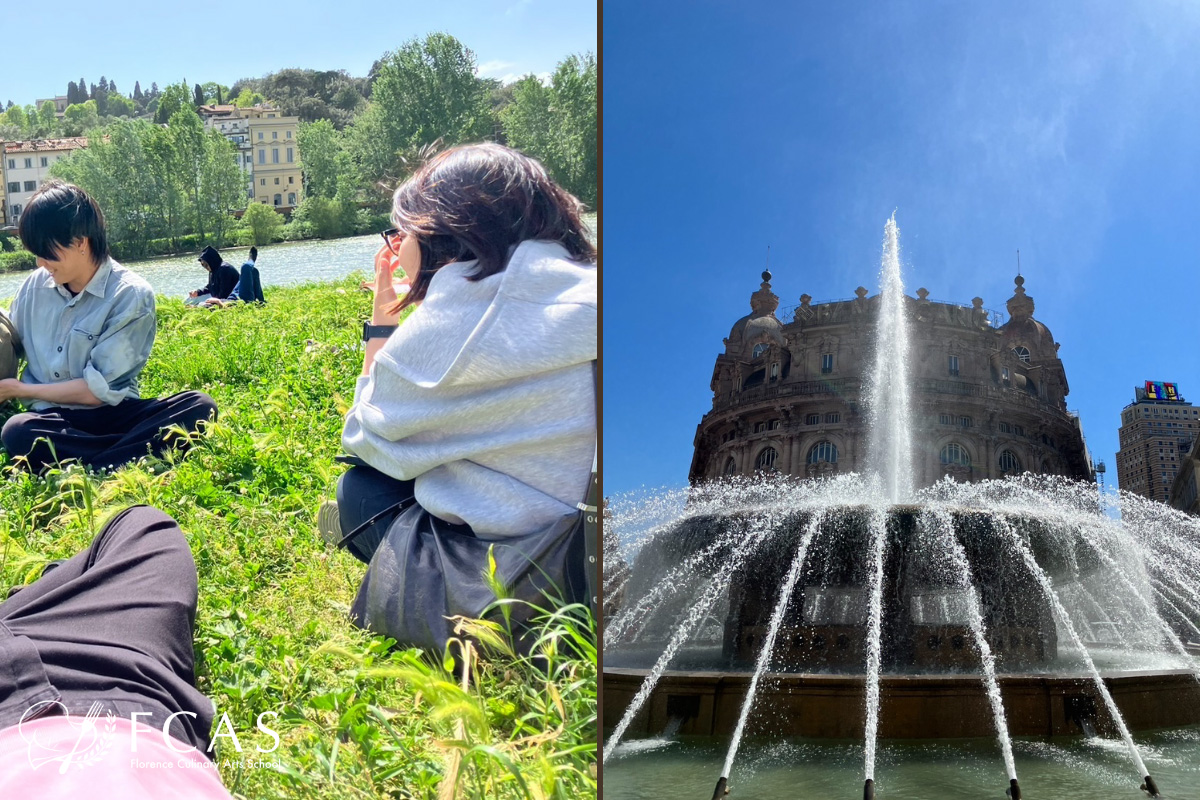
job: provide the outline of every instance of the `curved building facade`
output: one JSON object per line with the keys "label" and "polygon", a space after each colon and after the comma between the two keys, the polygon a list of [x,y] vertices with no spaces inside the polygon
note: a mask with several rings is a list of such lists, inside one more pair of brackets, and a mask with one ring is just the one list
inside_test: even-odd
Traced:
{"label": "curved building facade", "polygon": [[[866,471],[868,432],[865,383],[871,371],[880,297],[859,286],[855,299],[814,304],[808,294],[786,319],[778,318],[779,298],[771,291],[770,272],[764,272],[760,289],[751,296],[751,314],[735,322],[712,374],[713,406],[698,425],[690,477],[693,482],[764,470],[806,477]],[[1007,302],[1008,322],[997,327],[978,296],[971,307],[930,301],[924,288],[908,299],[914,440],[914,487],[927,486],[949,475],[960,481],[972,481],[1028,471],[1095,480],[1078,417],[1067,410],[1068,381],[1051,331],[1033,316],[1034,304],[1018,275],[1013,297]]]}

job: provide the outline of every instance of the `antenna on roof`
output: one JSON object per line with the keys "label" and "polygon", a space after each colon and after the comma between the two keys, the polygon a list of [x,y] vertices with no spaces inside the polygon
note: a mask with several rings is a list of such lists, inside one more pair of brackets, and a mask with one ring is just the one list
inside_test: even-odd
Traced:
{"label": "antenna on roof", "polygon": [[1020,261],[1019,248],[1017,251],[1017,256],[1018,276],[1022,275],[1021,274]]}
{"label": "antenna on roof", "polygon": [[769,271],[770,249],[770,245],[767,245],[766,265],[766,269]]}

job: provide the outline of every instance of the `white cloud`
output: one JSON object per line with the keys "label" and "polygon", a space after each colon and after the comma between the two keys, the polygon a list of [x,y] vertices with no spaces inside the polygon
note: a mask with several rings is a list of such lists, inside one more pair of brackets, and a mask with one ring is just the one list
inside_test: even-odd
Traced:
{"label": "white cloud", "polygon": [[[478,75],[488,77],[498,74],[503,74],[510,70],[516,65],[512,62],[495,59],[483,63],[478,66]],[[507,82],[507,74],[501,80]]]}

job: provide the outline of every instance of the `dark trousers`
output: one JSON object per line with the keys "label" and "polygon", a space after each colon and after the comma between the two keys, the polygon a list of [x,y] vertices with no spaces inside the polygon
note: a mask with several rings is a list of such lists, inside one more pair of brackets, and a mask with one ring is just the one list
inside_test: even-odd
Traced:
{"label": "dark trousers", "polygon": [[354,466],[340,477],[337,488],[337,499],[341,528],[344,536],[363,527],[346,545],[347,551],[365,563],[369,563],[375,551],[383,540],[391,523],[405,507],[414,503],[414,482],[397,480],[369,466]]}
{"label": "dark trousers", "polygon": [[17,414],[8,420],[0,433],[0,440],[13,460],[24,456],[31,471],[40,473],[53,464],[75,459],[94,469],[114,469],[151,453],[158,457],[170,449],[185,449],[189,443],[186,438],[168,429],[176,425],[190,433],[197,431],[200,422],[216,418],[216,404],[208,395],[194,390],[159,399],[127,399],[115,406],[106,405],[84,409],[55,408],[44,411]]}
{"label": "dark trousers", "polygon": [[88,548],[50,571],[0,605],[0,729],[17,724],[33,705],[43,703],[35,712],[62,713],[62,709],[44,702],[59,700],[71,716],[83,718],[93,702],[101,702],[102,711],[129,719],[132,711],[152,712],[137,719],[160,730],[172,713],[187,712],[194,716],[177,716],[170,725],[170,735],[205,752],[214,715],[211,702],[194,686],[193,633],[197,599],[197,571],[187,542],[174,520],[157,509],[141,505],[121,512],[109,522]]}
{"label": "dark trousers", "polygon": [[244,302],[266,303],[258,269],[251,264],[244,264],[241,268],[240,277],[237,294],[239,299]]}

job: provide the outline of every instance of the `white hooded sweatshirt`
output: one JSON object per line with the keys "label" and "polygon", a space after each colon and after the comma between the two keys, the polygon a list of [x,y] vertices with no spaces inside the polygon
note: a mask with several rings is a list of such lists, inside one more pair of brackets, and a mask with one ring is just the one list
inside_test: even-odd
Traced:
{"label": "white hooded sweatshirt", "polygon": [[344,449],[392,478],[415,481],[415,499],[432,514],[452,523],[466,523],[480,537],[511,537],[536,531],[573,512],[585,494],[596,448],[595,398],[592,365],[597,349],[597,269],[574,261],[559,243],[526,240],[515,249],[503,271],[478,281],[467,280],[477,262],[450,263],[435,273],[423,302],[400,326],[377,355],[368,375],[359,379],[343,433]]}

